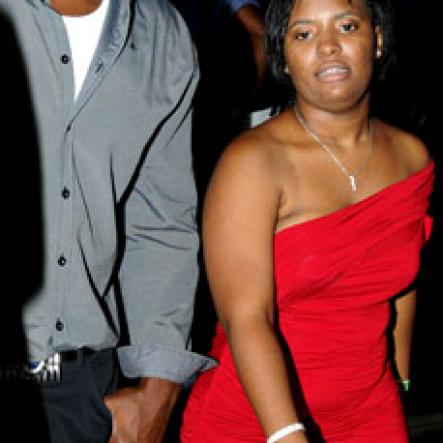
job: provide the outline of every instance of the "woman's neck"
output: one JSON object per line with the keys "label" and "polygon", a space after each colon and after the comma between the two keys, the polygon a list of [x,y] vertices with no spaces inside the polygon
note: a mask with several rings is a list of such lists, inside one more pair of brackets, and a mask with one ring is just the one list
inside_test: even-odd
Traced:
{"label": "woman's neck", "polygon": [[344,150],[351,150],[358,146],[362,139],[366,139],[369,128],[369,107],[367,103],[362,103],[351,110],[341,112],[320,110],[302,102],[296,104],[299,112],[312,130],[323,140]]}

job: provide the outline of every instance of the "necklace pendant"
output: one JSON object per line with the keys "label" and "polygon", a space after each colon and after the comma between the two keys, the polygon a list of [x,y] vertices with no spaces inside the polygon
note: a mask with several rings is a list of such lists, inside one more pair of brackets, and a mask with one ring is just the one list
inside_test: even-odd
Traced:
{"label": "necklace pendant", "polygon": [[[334,153],[332,147],[325,143],[320,137],[317,133],[312,130],[298,110],[297,104],[295,103],[294,108],[295,115],[297,119],[306,132],[328,153],[331,158],[341,170],[344,175],[348,177],[352,192],[357,192],[357,187],[356,178],[354,174],[349,174],[349,170],[343,164],[340,160]],[[364,163],[360,164],[358,169],[354,169],[354,173],[361,170],[363,166],[365,166],[369,159],[370,154],[372,150],[372,145],[373,125],[370,119],[368,125],[368,140],[367,145],[368,151],[367,156]]]}
{"label": "necklace pendant", "polygon": [[354,175],[349,175],[349,179],[352,191],[352,192],[356,192],[357,188],[355,177]]}

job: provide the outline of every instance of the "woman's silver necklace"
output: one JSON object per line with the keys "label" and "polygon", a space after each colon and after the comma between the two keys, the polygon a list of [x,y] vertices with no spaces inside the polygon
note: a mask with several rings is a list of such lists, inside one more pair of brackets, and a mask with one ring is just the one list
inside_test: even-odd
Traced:
{"label": "woman's silver necklace", "polygon": [[356,177],[357,173],[361,171],[367,163],[369,159],[372,149],[372,136],[373,130],[371,121],[369,121],[368,142],[368,150],[367,155],[363,161],[356,170],[352,174],[349,170],[338,158],[334,153],[332,147],[327,144],[320,138],[318,134],[313,131],[302,116],[298,109],[295,104],[294,111],[296,116],[298,120],[304,129],[319,145],[323,147],[337,165],[348,179],[351,187],[352,192],[357,192],[357,186]]}

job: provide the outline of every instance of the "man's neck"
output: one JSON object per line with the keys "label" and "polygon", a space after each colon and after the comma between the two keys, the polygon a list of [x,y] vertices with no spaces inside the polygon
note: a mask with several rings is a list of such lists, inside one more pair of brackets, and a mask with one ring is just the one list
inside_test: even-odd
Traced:
{"label": "man's neck", "polygon": [[102,0],[51,0],[51,7],[61,15],[70,16],[81,16],[90,14],[94,12],[101,4]]}

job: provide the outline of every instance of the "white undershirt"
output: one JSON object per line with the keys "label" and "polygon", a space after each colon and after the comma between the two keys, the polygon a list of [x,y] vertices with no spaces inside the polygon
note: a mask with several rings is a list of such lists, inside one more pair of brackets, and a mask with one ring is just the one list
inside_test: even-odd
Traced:
{"label": "white undershirt", "polygon": [[74,83],[74,100],[77,98],[87,74],[91,62],[98,44],[104,23],[109,3],[109,0],[102,0],[101,4],[95,11],[90,14],[76,17],[68,16],[62,16],[67,32],[70,44],[73,67]]}

